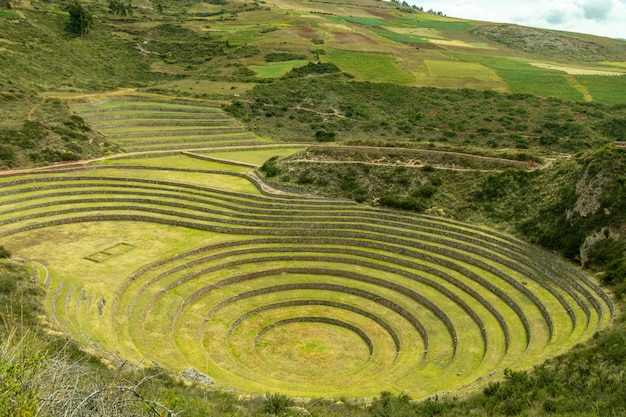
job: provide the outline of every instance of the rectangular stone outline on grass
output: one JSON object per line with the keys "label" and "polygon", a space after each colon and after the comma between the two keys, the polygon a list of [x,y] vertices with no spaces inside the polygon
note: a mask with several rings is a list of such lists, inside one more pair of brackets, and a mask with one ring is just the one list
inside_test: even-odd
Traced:
{"label": "rectangular stone outline on grass", "polygon": [[134,245],[122,242],[114,245],[103,250],[84,257],[86,259],[94,262],[99,263],[103,262],[109,259],[125,253],[131,250],[135,247]]}

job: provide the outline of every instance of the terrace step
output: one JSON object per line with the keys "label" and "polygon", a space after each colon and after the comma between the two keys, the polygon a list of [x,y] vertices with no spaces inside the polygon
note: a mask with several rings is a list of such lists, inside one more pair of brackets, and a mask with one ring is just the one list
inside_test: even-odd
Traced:
{"label": "terrace step", "polygon": [[[105,306],[100,296],[69,280],[48,279],[51,309],[61,326],[109,349],[123,349],[129,356],[154,359],[166,366],[189,363],[220,381],[232,379],[233,383],[261,379],[259,372],[272,376],[258,389],[288,389],[290,375],[267,364],[269,339],[301,327],[338,332],[359,345],[364,354],[356,363],[351,383],[373,388],[388,380],[401,384],[430,383],[462,373],[471,379],[530,360],[537,355],[559,352],[605,325],[613,314],[610,300],[591,279],[553,256],[500,233],[444,219],[367,208],[348,201],[262,193],[260,183],[243,173],[175,167],[117,164],[115,177],[110,166],[65,167],[42,172],[0,178],[0,237],[58,225],[78,223],[128,221],[129,227],[139,222],[202,230],[229,238],[152,261],[116,281]],[[258,194],[231,191],[184,182],[186,174],[248,181],[257,186]],[[116,335],[110,341],[93,331],[101,326]],[[34,268],[40,281],[45,279],[43,269]],[[172,175],[180,180],[162,180]]]}

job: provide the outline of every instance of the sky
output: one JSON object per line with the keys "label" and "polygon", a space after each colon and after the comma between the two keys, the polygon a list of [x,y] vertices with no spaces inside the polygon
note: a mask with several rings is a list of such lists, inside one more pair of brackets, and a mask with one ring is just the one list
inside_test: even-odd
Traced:
{"label": "sky", "polygon": [[501,0],[497,1],[489,0],[406,0],[410,4],[414,4],[428,10],[440,11],[447,16],[477,20],[519,24],[519,25],[591,34],[608,37],[626,39],[626,0]]}

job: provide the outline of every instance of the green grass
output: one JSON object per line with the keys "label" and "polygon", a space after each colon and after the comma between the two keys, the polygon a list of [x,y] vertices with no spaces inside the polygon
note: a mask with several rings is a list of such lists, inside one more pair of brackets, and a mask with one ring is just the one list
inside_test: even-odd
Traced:
{"label": "green grass", "polygon": [[345,21],[362,25],[375,27],[388,26],[412,26],[422,28],[426,28],[442,30],[451,30],[466,31],[476,26],[470,22],[452,21],[449,19],[435,20],[430,20],[405,18],[401,18],[392,20],[373,18],[354,17],[350,16],[341,18]]}
{"label": "green grass", "polygon": [[299,147],[294,147],[286,146],[280,148],[276,147],[266,149],[260,148],[254,150],[230,151],[214,151],[206,152],[205,155],[213,157],[253,164],[259,166],[269,159],[274,156],[286,156],[303,150],[305,148]]}
{"label": "green grass", "polygon": [[430,75],[437,78],[469,78],[483,81],[496,82],[500,81],[499,76],[491,69],[481,64],[464,62],[452,61],[424,60],[424,62]]}
{"label": "green grass", "polygon": [[19,19],[20,17],[21,16],[17,13],[12,11],[6,10],[0,10],[0,19]]}
{"label": "green grass", "polygon": [[567,77],[563,75],[556,75],[552,72],[540,72],[530,71],[524,72],[517,70],[514,71],[500,70],[498,72],[502,77],[512,93],[530,94],[538,96],[549,97],[557,97],[570,100],[579,101],[583,101],[583,95],[567,81]]}
{"label": "green grass", "polygon": [[379,28],[371,30],[377,34],[395,42],[403,43],[420,44],[425,44],[429,43],[428,40],[423,37],[415,35],[409,34],[403,34],[391,31],[384,28]]}
{"label": "green grass", "polygon": [[348,17],[343,17],[342,19],[348,22],[357,23],[361,25],[370,26],[383,26],[390,23],[389,21],[384,19],[374,18],[354,17],[350,16]]}
{"label": "green grass", "polygon": [[73,107],[74,111],[86,120],[93,123],[93,127],[110,140],[129,152],[138,152],[160,150],[209,148],[243,144],[252,144],[256,142],[263,142],[244,130],[239,123],[209,102],[202,102],[198,100],[174,101],[166,96],[151,95],[143,98],[119,97],[89,104],[81,104]]}
{"label": "green grass", "polygon": [[451,21],[450,19],[442,20],[433,20],[423,19],[419,18],[414,20],[409,18],[399,19],[401,23],[421,28],[427,28],[440,30],[447,31],[466,31],[475,27],[475,24],[469,22],[457,21]]}
{"label": "green grass", "polygon": [[559,74],[549,70],[544,70],[529,65],[527,60],[522,60],[506,58],[461,54],[454,53],[453,55],[462,61],[479,63],[493,70],[503,79],[511,93],[531,94],[536,96],[545,97],[556,97],[570,100],[583,101],[583,94],[579,91],[568,82],[566,74]]}
{"label": "green grass", "polygon": [[576,79],[583,85],[585,86],[593,98],[594,101],[610,104],[624,104],[624,96],[622,93],[626,87],[626,76],[593,76],[575,75]]}
{"label": "green grass", "polygon": [[249,68],[256,72],[257,76],[261,78],[277,78],[281,77],[287,73],[295,67],[306,65],[310,61],[302,60],[292,60],[288,61],[276,62],[265,65],[260,66],[258,65],[252,66]]}
{"label": "green grass", "polygon": [[335,49],[330,49],[324,59],[335,64],[345,72],[352,74],[358,81],[370,81],[387,82],[402,85],[410,85],[414,84],[415,80],[412,75],[402,70],[398,64],[395,58],[386,55],[362,53]]}
{"label": "green grass", "polygon": [[[99,165],[104,166],[128,165],[137,166],[144,166],[161,167],[167,164],[171,164],[173,159],[176,159],[176,168],[206,170],[222,170],[240,172],[245,172],[246,168],[226,164],[213,161],[208,161],[196,158],[182,153],[177,156],[165,155],[161,155],[157,153],[150,154],[141,156],[136,158],[125,156],[118,158],[108,159],[99,163]],[[219,154],[225,159],[231,156],[230,152],[224,152]],[[253,154],[253,151],[244,151]],[[212,153],[206,154],[212,156]]]}

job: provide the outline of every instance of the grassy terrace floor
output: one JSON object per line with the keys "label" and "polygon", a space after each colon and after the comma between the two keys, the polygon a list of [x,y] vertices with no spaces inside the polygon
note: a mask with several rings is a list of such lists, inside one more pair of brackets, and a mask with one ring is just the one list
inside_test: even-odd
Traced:
{"label": "grassy terrace floor", "polygon": [[[507,367],[525,368],[566,350],[610,323],[614,309],[607,295],[584,273],[552,255],[501,233],[444,219],[373,209],[347,201],[270,191],[250,175],[260,156],[254,151],[208,149],[199,154],[169,152],[142,157],[130,155],[80,167],[56,168],[41,172],[0,177],[0,238],[10,252],[46,265],[37,276],[48,289],[48,310],[58,326],[101,352],[115,352],[138,363],[156,363],[177,371],[191,366],[212,377],[219,387],[258,393],[277,391],[300,397],[369,397],[383,390],[403,391],[418,397],[475,387]],[[262,148],[261,155],[291,152],[293,148]]]}
{"label": "grassy terrace floor", "polygon": [[220,147],[237,145],[252,146],[269,142],[248,132],[238,123],[223,112],[219,108],[204,102],[197,102],[166,100],[159,101],[141,97],[122,97],[91,103],[73,105],[72,110],[82,117],[96,130],[128,152],[179,149],[194,149]]}

